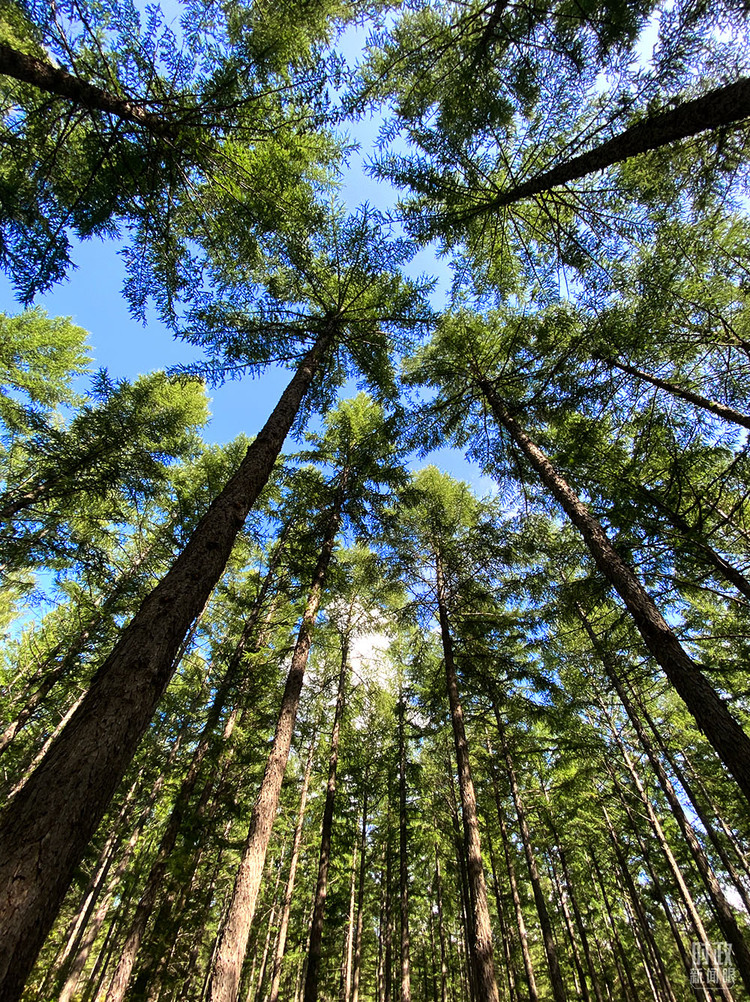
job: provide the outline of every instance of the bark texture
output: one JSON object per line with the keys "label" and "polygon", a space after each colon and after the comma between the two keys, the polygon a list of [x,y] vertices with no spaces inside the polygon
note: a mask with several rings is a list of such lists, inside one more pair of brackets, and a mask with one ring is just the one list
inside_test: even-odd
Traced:
{"label": "bark texture", "polygon": [[448,615],[446,587],[440,554],[436,554],[436,587],[446,680],[454,739],[462,813],[465,835],[468,874],[473,915],[473,959],[478,997],[487,1002],[500,1002],[495,973],[491,926],[485,876],[481,853],[481,844],[475,791],[471,771],[463,711],[459,696],[453,648],[453,643]]}
{"label": "bark texture", "polygon": [[6,44],[0,44],[0,75],[9,76],[21,82],[30,84],[46,92],[62,97],[88,109],[112,114],[118,118],[143,126],[154,135],[169,136],[175,133],[175,125],[139,105],[80,79],[63,68],[31,55],[17,50]]}
{"label": "bark texture", "polygon": [[330,514],[326,536],[315,568],[284,691],[274,739],[258,795],[253,808],[248,834],[225,920],[222,927],[211,972],[208,994],[211,1002],[236,1002],[242,968],[267,851],[277,810],[281,787],[287,763],[307,663],[312,642],[312,635],[325,580],[332,555],[340,519],[340,495]]}
{"label": "bark texture", "polygon": [[240,466],[196,528],[188,544],[158,586],[149,595],[97,673],[85,698],[42,762],[9,807],[0,822],[0,920],[4,931],[0,944],[0,996],[6,1002],[16,1002],[38,952],[58,912],[72,875],[107,807],[172,676],[178,647],[222,574],[244,519],[270,476],[274,464],[333,334],[323,334],[301,363],[266,424],[249,448]]}
{"label": "bark texture", "polygon": [[631,126],[618,135],[587,152],[562,163],[548,171],[506,190],[466,213],[464,218],[470,218],[488,213],[604,169],[635,156],[710,130],[739,124],[750,116],[750,78],[741,78],[736,82],[717,88],[699,98],[684,103],[671,110],[651,116]]}
{"label": "bark texture", "polygon": [[749,802],[750,798],[750,740],[698,666],[688,655],[631,568],[616,551],[602,526],[589,509],[578,497],[540,448],[531,440],[500,399],[488,379],[479,379],[478,383],[498,423],[504,427],[525,455],[534,470],[580,532],[599,569],[621,597],[648,649],[686,705]]}

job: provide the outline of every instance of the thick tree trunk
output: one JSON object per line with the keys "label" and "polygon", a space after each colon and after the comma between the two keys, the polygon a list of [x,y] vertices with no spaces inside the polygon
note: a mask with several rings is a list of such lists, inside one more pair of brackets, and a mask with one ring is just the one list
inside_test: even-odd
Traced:
{"label": "thick tree trunk", "polygon": [[166,120],[135,103],[82,80],[49,62],[17,50],[6,44],[0,44],[0,75],[9,76],[21,82],[30,84],[44,91],[64,98],[85,108],[111,114],[120,119],[141,125],[154,135],[169,136],[175,133],[175,124]]}
{"label": "thick tree trunk", "polygon": [[176,654],[182,640],[222,573],[248,512],[265,485],[288,432],[334,334],[322,335],[302,362],[261,432],[249,448],[241,465],[196,528],[185,549],[157,587],[151,592],[92,682],[91,688],[73,718],[5,813],[0,824],[0,894],[0,994],[6,1002],[16,1002],[43,941],[56,916],[77,865],[131,759],[171,678]]}
{"label": "thick tree trunk", "polygon": [[750,429],[750,416],[727,405],[711,400],[694,391],[687,389],[608,356],[596,356],[607,364],[669,393],[673,396],[684,400],[710,412],[728,422]]}
{"label": "thick tree trunk", "polygon": [[577,496],[540,448],[531,440],[498,397],[490,381],[480,377],[478,382],[495,417],[518,445],[547,488],[559,503],[582,536],[599,569],[622,598],[651,654],[661,667],[750,803],[750,740],[729,711],[726,705],[685,650],[632,570],[618,554],[601,525]]}
{"label": "thick tree trunk", "polygon": [[297,869],[299,860],[307,798],[316,744],[314,734],[309,748],[300,797],[300,802],[294,836],[289,870],[280,917],[279,932],[275,951],[272,982],[267,1002],[278,1002],[282,968],[285,951]]}
{"label": "thick tree trunk", "polygon": [[750,79],[742,78],[735,82],[717,88],[698,98],[642,120],[627,128],[623,132],[589,151],[562,163],[540,175],[498,194],[464,213],[463,218],[468,219],[489,213],[599,171],[633,157],[709,130],[738,125],[750,116]]}
{"label": "thick tree trunk", "polygon": [[348,671],[348,639],[346,635],[342,639],[341,659],[330,747],[329,768],[321,835],[318,874],[310,933],[306,977],[304,991],[304,1002],[316,1002],[318,994],[319,965],[322,953],[322,939],[326,900],[335,804],[338,761],[338,749],[342,717],[344,709]]}
{"label": "thick tree trunk", "polygon": [[405,714],[405,702],[402,690],[397,708],[398,720],[399,786],[399,889],[400,911],[400,1002],[411,1002],[410,945],[409,922],[409,896],[407,801]]}
{"label": "thick tree trunk", "polygon": [[[122,1002],[129,985],[131,974],[150,918],[158,901],[163,895],[171,855],[177,842],[184,818],[199,779],[202,764],[217,739],[215,732],[228,698],[241,673],[243,656],[257,627],[263,604],[276,566],[272,563],[231,657],[223,678],[216,691],[190,762],[189,768],[182,781],[159,845],[156,857],[151,867],[122,949],[120,959],[107,994],[106,1002]],[[223,745],[229,736],[225,733],[217,738]]]}
{"label": "thick tree trunk", "polygon": [[468,743],[465,730],[463,711],[458,691],[452,639],[448,614],[446,587],[440,554],[435,554],[437,600],[447,687],[454,738],[462,812],[466,840],[468,871],[473,907],[473,956],[478,996],[483,1002],[499,1002],[499,998],[494,965],[492,934],[484,870],[481,854],[481,844],[475,791],[471,772]]}
{"label": "thick tree trunk", "polygon": [[305,672],[311,646],[314,626],[326,576],[333,552],[340,519],[341,492],[339,492],[331,512],[325,537],[313,576],[310,590],[298,635],[283,696],[274,739],[258,795],[253,808],[248,834],[226,917],[220,935],[210,978],[209,995],[211,1002],[236,1002],[240,976],[267,850],[275,818],[283,779],[286,768]]}
{"label": "thick tree trunk", "polygon": [[512,796],[519,824],[519,831],[524,850],[546,955],[553,995],[555,1002],[567,1002],[567,995],[560,968],[555,940],[535,855],[533,849],[530,832],[526,817],[526,811],[521,796],[512,759],[505,735],[505,730],[496,704],[494,708]]}

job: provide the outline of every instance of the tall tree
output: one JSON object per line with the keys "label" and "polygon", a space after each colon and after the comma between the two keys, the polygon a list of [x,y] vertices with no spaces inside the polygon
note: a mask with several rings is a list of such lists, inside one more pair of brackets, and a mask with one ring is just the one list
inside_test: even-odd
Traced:
{"label": "tall tree", "polygon": [[[293,341],[311,342],[286,390],[232,478],[208,510],[169,572],[145,601],[98,672],[88,693],[69,725],[4,816],[0,829],[4,860],[0,912],[6,927],[0,965],[0,985],[8,978],[8,992],[18,993],[57,911],[74,868],[105,809],[172,674],[177,648],[223,571],[240,527],[268,480],[280,450],[312,383],[321,384],[321,370],[349,349],[356,364],[377,383],[388,384],[388,332],[404,333],[429,321],[430,314],[421,297],[421,287],[401,278],[396,269],[406,249],[375,234],[367,215],[346,222],[336,219],[316,257],[308,244],[298,247],[300,265],[276,273],[272,289],[255,319],[233,312],[234,326],[224,325],[224,339],[214,334],[214,345],[224,367],[236,363],[238,352],[245,367],[252,335],[263,337],[262,359],[287,334]],[[288,309],[307,297],[309,313],[297,306],[291,322],[272,322],[269,312]]]}

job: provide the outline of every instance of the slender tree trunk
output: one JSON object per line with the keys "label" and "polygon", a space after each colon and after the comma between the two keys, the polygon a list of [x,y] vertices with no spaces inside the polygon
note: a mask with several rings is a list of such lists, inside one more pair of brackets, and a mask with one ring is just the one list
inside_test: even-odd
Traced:
{"label": "slender tree trunk", "polygon": [[439,939],[440,943],[441,986],[440,997],[441,1002],[448,1002],[448,964],[444,916],[442,882],[438,845],[436,840],[435,845],[435,881]]}
{"label": "slender tree trunk", "polygon": [[[655,838],[664,856],[684,904],[696,935],[712,964],[718,973],[717,989],[725,1002],[733,1002],[732,993],[722,978],[719,964],[715,956],[712,944],[685,878],[667,840],[666,835],[650,800],[644,789],[634,765],[625,747],[617,736],[616,741],[639,798],[644,807]],[[611,840],[616,843],[617,837],[604,809]],[[614,847],[622,868],[627,865],[619,847]],[[620,790],[620,786],[609,766],[607,767],[616,789]],[[629,872],[624,876],[629,889],[632,882]],[[619,792],[624,806],[628,810],[625,795]],[[632,893],[638,895],[633,884]]]}
{"label": "slender tree trunk", "polygon": [[517,926],[530,1002],[538,1002],[539,997],[528,940],[528,936],[521,901],[515,867],[513,862],[504,812],[502,806],[492,750],[488,738],[487,742],[494,795],[503,846],[504,854],[514,908]]}
{"label": "slender tree trunk", "polygon": [[637,368],[608,356],[598,356],[605,363],[667,392],[676,397],[680,398],[712,413],[726,421],[750,429],[750,416],[743,413],[731,407],[709,399],[696,392],[680,387],[673,383],[650,374]]}
{"label": "slender tree trunk", "polygon": [[174,670],[174,659],[181,642],[222,573],[248,512],[264,487],[305,394],[333,337],[333,332],[322,335],[302,362],[261,432],[248,449],[240,467],[197,526],[187,546],[157,587],[151,592],[96,675],[78,711],[3,816],[0,826],[0,916],[4,931],[0,946],[0,994],[6,1002],[17,1000],[39,950],[54,921],[76,867],[132,757]]}
{"label": "slender tree trunk", "polygon": [[549,819],[552,832],[556,845],[556,850],[561,864],[565,888],[572,908],[587,967],[597,1002],[603,1002],[601,988],[591,953],[586,926],[578,904],[569,868],[567,854],[555,825],[550,811]]}
{"label": "slender tree trunk", "polygon": [[675,776],[687,795],[693,807],[744,905],[745,910],[750,916],[750,894],[719,837],[710,817],[695,792],[683,769],[681,769],[656,725],[640,699],[636,699],[639,708],[639,712],[645,720],[654,736],[663,756],[669,764]]}
{"label": "slender tree trunk", "polygon": [[599,569],[616,590],[628,609],[647,647],[681,697],[719,756],[735,779],[746,798],[750,801],[750,740],[729,711],[726,705],[685,650],[632,570],[618,554],[601,525],[577,496],[538,446],[529,438],[498,397],[490,381],[481,377],[478,382],[497,421],[506,429],[583,537]]}
{"label": "slender tree trunk", "polygon": [[447,602],[447,593],[440,553],[435,553],[435,561],[437,598],[446,680],[454,738],[462,812],[466,840],[468,873],[473,903],[472,930],[473,956],[478,994],[483,1001],[499,1002],[499,998],[494,965],[492,933],[484,870],[481,854],[481,843],[474,785],[472,777],[463,711],[459,696]]}
{"label": "slender tree trunk", "polygon": [[494,848],[491,838],[488,835],[487,842],[488,854],[489,854],[495,899],[502,940],[510,1002],[516,1002],[518,995],[518,974],[512,951],[504,905],[502,899],[502,890],[499,878]]}
{"label": "slender tree trunk", "polygon": [[310,743],[301,792],[296,826],[294,834],[290,865],[280,917],[279,933],[275,952],[272,982],[267,1002],[278,1002],[282,968],[285,951],[297,869],[299,858],[310,777],[314,758],[316,744],[314,734]]}
{"label": "slender tree trunk", "polygon": [[267,850],[276,814],[281,787],[285,771],[318,609],[339,526],[342,497],[339,489],[329,520],[326,535],[313,576],[312,583],[299,631],[283,696],[274,740],[258,795],[252,813],[249,830],[226,918],[220,934],[217,951],[210,978],[209,991],[211,1002],[236,1002],[240,976]]}
{"label": "slender tree trunk", "polygon": [[111,114],[120,119],[140,125],[155,136],[174,136],[177,125],[168,121],[136,104],[80,79],[47,61],[17,50],[6,44],[0,44],[0,74],[11,77],[21,82],[30,84],[41,90],[66,99],[89,110]]}
{"label": "slender tree trunk", "polygon": [[283,862],[283,851],[277,865],[277,874],[272,897],[272,903],[269,915],[261,963],[256,984],[251,979],[246,1002],[252,1002],[253,999],[258,1000],[262,998],[262,989],[265,976],[273,929],[276,918],[279,886]]}
{"label": "slender tree trunk", "polygon": [[520,793],[513,763],[505,735],[505,730],[497,706],[493,703],[512,796],[519,824],[519,831],[522,841],[541,929],[552,989],[555,1002],[567,1002],[567,996],[557,956],[557,948],[542,886],[538,867],[532,844],[531,837],[526,817],[526,811]]}
{"label": "slender tree trunk", "polygon": [[306,977],[304,991],[304,1002],[316,1002],[318,994],[319,965],[322,953],[322,942],[334,815],[335,806],[339,740],[341,724],[345,703],[348,668],[348,658],[349,648],[348,635],[343,635],[342,640],[341,658],[336,701],[330,747],[329,767],[320,846],[318,874],[310,933]]}
{"label": "slender tree trunk", "polygon": [[[733,958],[745,986],[750,992],[750,951],[738,923],[694,830],[687,820],[675,790],[630,698],[623,685],[613,659],[600,643],[582,609],[578,605],[577,610],[589,638],[622,704],[655,773],[675,819],[686,842],[700,874],[724,936],[733,949]],[[616,739],[634,781],[638,781],[633,764],[621,739],[610,721]],[[646,795],[638,780],[639,795],[644,799]]]}
{"label": "slender tree trunk", "polygon": [[627,128],[623,132],[589,151],[562,163],[538,176],[504,191],[464,213],[462,218],[467,219],[483,215],[601,170],[635,156],[701,133],[705,131],[739,124],[750,115],[750,79],[742,79],[711,91],[701,97],[684,103],[671,110],[662,112],[642,120]]}
{"label": "slender tree trunk", "polygon": [[356,921],[355,928],[352,979],[351,1002],[359,1002],[359,992],[362,957],[362,940],[364,916],[364,898],[367,869],[366,863],[368,804],[369,761],[365,770],[363,798],[362,821],[360,836],[360,866],[358,883]]}
{"label": "slender tree trunk", "polygon": [[407,800],[405,715],[405,701],[402,689],[397,709],[398,719],[399,782],[399,888],[400,912],[400,1002],[411,1002],[410,949],[409,920],[409,898]]}
{"label": "slender tree trunk", "polygon": [[638,1002],[638,993],[634,983],[630,965],[626,956],[606,889],[602,873],[596,856],[589,849],[591,864],[600,889],[607,919],[607,923],[611,937],[611,948],[624,998],[629,1002]]}
{"label": "slender tree trunk", "polygon": [[702,780],[699,772],[691,761],[684,747],[679,750],[681,758],[712,812],[718,822],[725,837],[733,849],[746,874],[750,877],[750,859],[739,840],[735,831],[724,821],[723,811],[709,792]]}
{"label": "slender tree trunk", "polygon": [[[465,956],[472,957],[473,924],[472,915],[473,904],[467,868],[465,831],[462,827],[459,817],[459,810],[456,798],[452,762],[446,747],[446,766],[449,796],[449,810],[453,832],[459,895],[461,926]],[[469,1002],[476,1002],[475,972],[473,962],[468,965],[468,994]]]}
{"label": "slender tree trunk", "polygon": [[341,1002],[350,1002],[351,996],[353,956],[355,932],[356,879],[357,873],[357,843],[355,841],[352,852],[352,862],[350,870],[349,905],[346,929],[345,950],[343,951],[341,976],[340,997]]}

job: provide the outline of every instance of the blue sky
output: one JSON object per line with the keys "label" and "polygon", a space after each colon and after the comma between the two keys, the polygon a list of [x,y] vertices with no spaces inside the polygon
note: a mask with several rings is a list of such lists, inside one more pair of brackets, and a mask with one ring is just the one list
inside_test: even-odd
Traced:
{"label": "blue sky", "polygon": [[[152,315],[145,326],[131,317],[121,291],[124,279],[124,268],[117,241],[96,239],[77,244],[71,257],[77,266],[69,271],[67,280],[34,301],[51,315],[68,316],[89,332],[95,368],[106,367],[111,377],[132,379],[140,374],[194,360],[200,356],[196,349],[178,340]],[[256,379],[235,380],[211,391],[213,419],[204,434],[207,441],[224,443],[241,432],[252,435],[259,430],[291,375],[288,370],[270,369]],[[383,211],[393,206],[397,193],[388,185],[374,181],[363,169],[371,155],[382,120],[372,116],[349,126],[346,134],[361,147],[350,155],[348,167],[343,171],[340,197],[351,210],[366,201]],[[418,467],[432,461],[487,493],[492,484],[456,450],[442,449],[413,464]],[[448,267],[427,248],[408,267],[410,274],[427,273],[439,278],[434,304],[440,306],[449,282]],[[0,312],[17,313],[21,308],[5,275],[0,272]],[[347,32],[342,47],[349,59],[357,58],[367,32],[361,28]],[[180,8],[173,0],[161,5],[169,16]]]}

